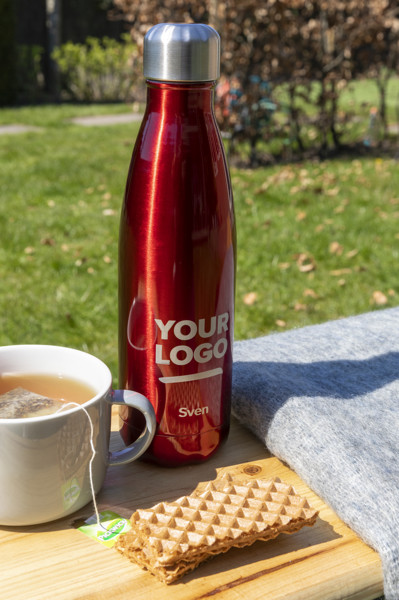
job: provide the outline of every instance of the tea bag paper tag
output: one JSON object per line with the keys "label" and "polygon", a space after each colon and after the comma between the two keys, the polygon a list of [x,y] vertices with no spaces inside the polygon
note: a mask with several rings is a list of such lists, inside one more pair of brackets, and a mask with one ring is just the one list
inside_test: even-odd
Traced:
{"label": "tea bag paper tag", "polygon": [[126,519],[114,512],[109,510],[105,510],[99,513],[100,520],[100,524],[98,524],[98,520],[96,515],[93,515],[85,520],[84,524],[77,529],[89,537],[98,541],[104,545],[110,548],[114,545],[119,536],[123,533],[125,533],[131,529],[131,525],[129,519]]}

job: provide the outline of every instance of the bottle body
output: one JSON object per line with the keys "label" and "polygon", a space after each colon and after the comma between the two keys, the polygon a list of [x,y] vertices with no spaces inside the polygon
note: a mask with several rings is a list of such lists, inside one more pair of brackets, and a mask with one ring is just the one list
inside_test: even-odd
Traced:
{"label": "bottle body", "polygon": [[[149,398],[157,417],[157,432],[146,457],[169,466],[203,461],[211,456],[228,434],[230,414],[236,247],[232,192],[223,148],[213,112],[213,83],[185,84],[148,82],[147,108],[131,160],[121,218],[119,256],[119,385],[126,389],[134,389]],[[126,443],[131,443],[142,431],[141,414],[124,407],[120,415],[122,420],[121,435]]]}

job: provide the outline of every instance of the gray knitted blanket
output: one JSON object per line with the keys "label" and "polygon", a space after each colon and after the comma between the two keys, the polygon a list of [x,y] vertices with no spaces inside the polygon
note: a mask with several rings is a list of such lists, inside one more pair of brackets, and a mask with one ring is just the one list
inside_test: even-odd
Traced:
{"label": "gray knitted blanket", "polygon": [[265,443],[270,452],[283,460],[368,544],[381,554],[384,576],[384,591],[386,600],[399,600],[399,308],[393,308],[235,343],[233,378],[233,413]]}

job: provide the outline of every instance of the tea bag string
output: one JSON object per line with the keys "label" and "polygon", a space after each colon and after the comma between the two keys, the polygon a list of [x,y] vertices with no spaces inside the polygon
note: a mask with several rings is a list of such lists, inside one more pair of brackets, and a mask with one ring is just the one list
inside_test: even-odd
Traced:
{"label": "tea bag string", "polygon": [[94,428],[92,420],[87,410],[81,405],[77,403],[73,402],[68,402],[57,410],[55,414],[58,414],[68,407],[75,406],[82,410],[86,415],[89,422],[90,428],[90,446],[92,451],[92,455],[89,464],[89,475],[90,485],[93,503],[97,522],[97,526],[102,528],[105,531],[107,531],[100,521],[100,517],[94,489],[93,470],[93,462],[96,455],[96,451],[94,445]]}

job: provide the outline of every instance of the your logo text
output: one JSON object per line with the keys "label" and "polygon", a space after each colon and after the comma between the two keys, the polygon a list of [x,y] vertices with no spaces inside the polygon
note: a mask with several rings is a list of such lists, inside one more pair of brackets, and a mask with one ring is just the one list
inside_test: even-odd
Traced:
{"label": "your logo text", "polygon": [[193,348],[185,344],[176,344],[168,354],[163,344],[156,344],[155,353],[155,361],[157,364],[168,365],[170,364],[183,365],[189,364],[193,360],[198,363],[207,363],[213,358],[221,358],[226,354],[228,347],[228,342],[226,336],[228,330],[229,316],[228,312],[220,315],[213,316],[209,319],[199,319],[198,323],[190,320],[181,320],[183,321],[169,320],[164,322],[160,319],[155,319],[155,323],[159,329],[161,340],[169,340],[169,336],[173,335],[177,341],[187,341],[192,339],[197,336],[203,339],[208,339],[215,335],[220,336],[214,343],[209,342],[204,342]]}

